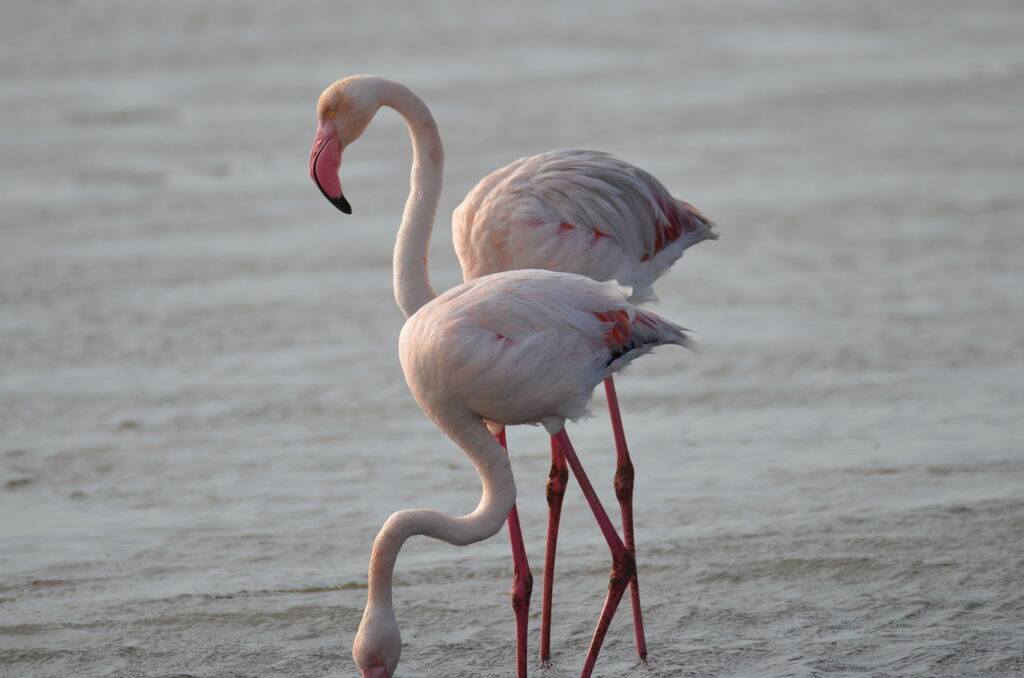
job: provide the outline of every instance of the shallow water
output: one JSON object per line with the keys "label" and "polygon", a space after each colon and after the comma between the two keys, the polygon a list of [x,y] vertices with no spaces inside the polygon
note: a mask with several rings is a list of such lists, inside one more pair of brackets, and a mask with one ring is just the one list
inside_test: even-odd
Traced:
{"label": "shallow water", "polygon": [[[349,650],[365,598],[366,564],[373,535],[391,511],[417,505],[463,514],[479,499],[478,479],[462,455],[420,412],[406,390],[394,350],[402,320],[390,296],[390,247],[405,195],[409,152],[403,124],[386,112],[345,155],[343,179],[356,214],[346,219],[322,200],[305,173],[317,94],[338,76],[370,71],[405,81],[430,103],[447,144],[446,192],[430,255],[436,289],[459,282],[446,216],[479,177],[516,157],[555,147],[601,147],[642,166],[722,223],[722,240],[697,246],[659,283],[659,312],[695,330],[700,353],[664,349],[634,365],[618,382],[637,470],[638,559],[651,663],[637,667],[627,614],[614,621],[597,668],[601,676],[1012,676],[1024,665],[1024,330],[1021,134],[1022,16],[1016,3],[729,3],[590,3],[586,11],[529,3],[492,9],[477,3],[306,3],[298,7],[239,2],[158,4],[15,3],[1,26],[3,257],[0,267],[0,674],[16,676],[354,676]],[[508,676],[514,665],[507,536],[461,549],[423,539],[410,541],[398,562],[396,599],[405,643],[399,675]],[[553,667],[532,672],[550,678],[577,676],[607,584],[608,555],[574,483],[570,486],[560,543]],[[537,429],[509,433],[529,554],[539,582],[546,510],[547,441]],[[592,417],[570,430],[603,499],[612,507],[613,452],[600,393]]]}

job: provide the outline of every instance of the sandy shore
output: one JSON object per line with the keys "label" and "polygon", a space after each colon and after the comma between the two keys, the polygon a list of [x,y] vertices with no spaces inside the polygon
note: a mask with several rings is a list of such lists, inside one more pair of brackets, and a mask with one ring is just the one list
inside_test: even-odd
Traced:
{"label": "sandy shore", "polygon": [[[637,363],[618,383],[638,472],[638,553],[652,662],[637,667],[627,617],[614,622],[596,673],[602,676],[1011,676],[1024,670],[1024,272],[1022,96],[1024,16],[1016,2],[807,2],[771,8],[758,3],[597,3],[555,10],[543,2],[490,8],[478,3],[240,3],[15,2],[0,28],[0,188],[3,204],[0,279],[0,673],[13,676],[350,676],[349,648],[365,600],[366,564],[373,535],[391,511],[416,505],[464,514],[479,498],[478,480],[461,453],[425,419],[406,390],[394,349],[402,319],[391,298],[390,249],[407,188],[408,141],[398,116],[384,113],[345,157],[343,181],[356,214],[345,219],[321,198],[306,174],[318,93],[339,76],[368,71],[405,81],[430,103],[447,145],[446,189],[430,255],[435,286],[444,290],[459,281],[447,216],[478,178],[514,158],[556,147],[603,148],[642,166],[722,223],[722,240],[696,246],[660,283],[658,312],[696,331],[699,354],[666,349]],[[399,559],[396,598],[406,646],[398,676],[509,676],[514,664],[507,536],[462,549],[414,539]],[[605,589],[609,558],[576,487],[567,498],[557,588],[554,666],[533,676],[577,676]],[[529,553],[539,579],[545,517],[546,440],[538,429],[509,432]],[[613,455],[602,399],[594,417],[571,428],[592,478],[610,504]]]}

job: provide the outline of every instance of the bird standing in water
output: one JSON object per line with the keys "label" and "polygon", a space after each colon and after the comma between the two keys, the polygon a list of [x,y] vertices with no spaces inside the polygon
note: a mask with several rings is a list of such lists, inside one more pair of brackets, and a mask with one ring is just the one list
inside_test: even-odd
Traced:
{"label": "bird standing in water", "polygon": [[[588,151],[558,151],[517,161],[482,180],[456,211],[454,222],[456,248],[467,280],[506,269],[541,268],[583,274],[598,280],[614,279],[633,286],[633,300],[650,298],[652,282],[692,244],[715,236],[712,222],[689,204],[673,199],[654,177],[607,154]],[[401,84],[371,76],[355,76],[337,82],[322,93],[318,105],[319,127],[310,157],[310,175],[325,196],[342,211],[352,212],[337,175],[343,149],[361,135],[381,105],[392,107],[406,119],[413,142],[411,188],[395,248],[394,268],[396,301],[408,317],[434,298],[427,270],[427,249],[440,195],[444,153],[435,122],[423,101]],[[542,621],[541,658],[546,661],[550,652],[550,611],[555,547],[562,498],[568,474],[563,446],[552,433],[552,470],[549,482],[549,522]],[[633,474],[611,378],[613,370],[603,377],[611,411],[619,462],[616,477],[616,493],[622,513],[627,553],[633,555],[632,502]],[[525,675],[526,612],[531,582],[514,502],[508,514],[516,572],[513,590],[520,675]],[[637,651],[643,659],[646,653],[635,572],[631,576]],[[492,429],[501,430],[502,419],[492,419]]]}
{"label": "bird standing in water", "polygon": [[[422,409],[472,460],[484,485],[481,502],[473,513],[455,518],[425,508],[399,511],[388,519],[375,540],[370,563],[368,601],[352,653],[365,678],[391,677],[400,655],[401,641],[392,600],[392,572],[401,545],[412,535],[425,535],[461,546],[495,535],[515,505],[516,487],[506,451],[492,435],[487,425],[541,424],[556,441],[578,481],[612,553],[612,568],[608,593],[580,676],[590,677],[606,633],[624,591],[635,574],[635,563],[600,503],[564,430],[565,421],[582,417],[595,386],[659,344],[690,345],[684,329],[630,304],[619,287],[575,275],[530,269],[493,274],[464,283],[425,305],[404,324],[400,339],[400,358],[409,387]],[[528,570],[521,534],[512,536],[516,570],[513,598],[519,629],[525,631],[526,611],[516,592],[529,594]],[[526,676],[525,647],[517,641],[517,672]]]}

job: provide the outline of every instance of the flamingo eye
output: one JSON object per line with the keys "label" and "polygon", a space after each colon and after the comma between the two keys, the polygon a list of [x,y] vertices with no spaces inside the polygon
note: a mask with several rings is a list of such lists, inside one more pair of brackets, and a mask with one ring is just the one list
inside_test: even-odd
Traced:
{"label": "flamingo eye", "polygon": [[335,110],[332,109],[327,111],[327,117],[331,119],[335,118],[336,114]]}

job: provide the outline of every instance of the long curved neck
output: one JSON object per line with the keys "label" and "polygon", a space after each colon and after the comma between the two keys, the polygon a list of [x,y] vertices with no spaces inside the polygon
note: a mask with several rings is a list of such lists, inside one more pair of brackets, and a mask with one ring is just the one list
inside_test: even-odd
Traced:
{"label": "long curved neck", "polygon": [[409,509],[396,512],[390,516],[375,539],[370,562],[368,602],[364,625],[371,612],[371,607],[386,606],[387,612],[392,610],[392,576],[397,556],[406,539],[415,535],[425,535],[455,545],[463,546],[486,539],[499,531],[515,502],[516,488],[507,453],[489,432],[481,420],[467,416],[454,425],[442,425],[442,429],[464,450],[475,466],[483,485],[481,500],[475,510],[463,517],[452,517],[430,509]]}
{"label": "long curved neck", "polygon": [[410,192],[406,202],[402,222],[397,235],[393,263],[394,289],[396,300],[403,313],[408,317],[436,296],[430,284],[428,269],[428,247],[441,194],[443,169],[443,147],[436,123],[425,103],[404,85],[386,80],[380,91],[380,103],[396,110],[407,122],[413,147],[413,158],[410,179]]}

